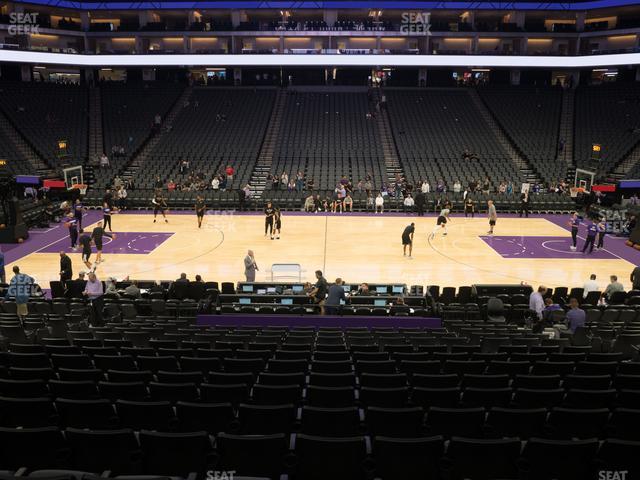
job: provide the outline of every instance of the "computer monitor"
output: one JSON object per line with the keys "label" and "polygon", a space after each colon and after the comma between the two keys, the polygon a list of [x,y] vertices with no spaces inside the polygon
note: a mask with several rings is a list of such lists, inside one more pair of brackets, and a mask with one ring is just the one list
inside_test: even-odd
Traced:
{"label": "computer monitor", "polygon": [[401,285],[394,285],[392,288],[392,292],[395,294],[400,294],[404,293],[404,287]]}
{"label": "computer monitor", "polygon": [[342,305],[346,305],[346,302],[343,300],[339,300],[341,306]]}
{"label": "computer monitor", "polygon": [[349,293],[350,291],[350,286],[348,285],[344,285],[342,286],[345,293]]}
{"label": "computer monitor", "polygon": [[388,290],[386,286],[377,286],[376,289],[376,293],[381,294],[386,294]]}
{"label": "computer monitor", "polygon": [[292,291],[295,293],[299,293],[303,291],[304,288],[303,285],[293,285],[292,287]]}
{"label": "computer monitor", "polygon": [[269,294],[275,294],[276,292],[276,288],[274,287],[269,287],[266,289],[266,293]]}
{"label": "computer monitor", "polygon": [[291,298],[282,298],[280,301],[281,304],[284,305],[293,305],[293,299]]}
{"label": "computer monitor", "polygon": [[251,304],[251,299],[249,298],[239,298],[239,303],[242,304]]}
{"label": "computer monitor", "polygon": [[386,305],[386,301],[382,299],[375,299],[374,302],[374,306],[377,307],[385,307]]}
{"label": "computer monitor", "polygon": [[258,295],[263,295],[268,291],[265,289],[258,289],[257,292]]}
{"label": "computer monitor", "polygon": [[250,293],[253,292],[253,285],[243,285],[242,288],[242,292]]}

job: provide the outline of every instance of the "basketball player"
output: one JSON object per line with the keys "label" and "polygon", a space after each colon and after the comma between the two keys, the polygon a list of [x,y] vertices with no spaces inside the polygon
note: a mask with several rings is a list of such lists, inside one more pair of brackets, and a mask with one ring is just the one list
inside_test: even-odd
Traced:
{"label": "basketball player", "polygon": [[86,210],[79,199],[76,199],[74,206],[74,216],[77,222],[77,225],[80,230],[82,229],[82,221],[83,211]]}
{"label": "basketball player", "polygon": [[595,248],[596,251],[604,248],[604,239],[606,232],[606,226],[604,222],[600,221],[597,225],[597,240]]}
{"label": "basketball player", "polygon": [[568,224],[571,228],[572,244],[569,250],[576,251],[577,247],[577,237],[579,229],[580,223],[581,223],[580,218],[576,212],[572,212],[570,219],[568,222]]}
{"label": "basketball player", "polygon": [[587,236],[582,250],[582,254],[586,252],[587,248],[589,248],[589,253],[592,253],[593,251],[595,239],[598,232],[598,227],[596,223],[592,219],[587,228]]}
{"label": "basketball player", "polygon": [[[281,212],[279,208],[275,208],[274,221],[274,225],[273,229],[275,237],[275,239],[280,239],[281,225]],[[272,239],[274,238],[272,235]]]}
{"label": "basketball player", "polygon": [[468,194],[464,202],[464,207],[465,217],[471,216],[471,218],[474,218],[475,213],[474,202],[470,197]]}
{"label": "basketball player", "polygon": [[528,190],[521,194],[521,202],[520,215],[519,213],[520,219],[524,213],[526,219],[527,217],[528,219],[529,211],[529,194]]}
{"label": "basketball player", "polygon": [[194,207],[197,217],[198,228],[201,228],[202,223],[203,219],[206,209],[206,205],[204,200],[202,196],[198,195],[196,198],[196,202]]}
{"label": "basketball player", "polygon": [[102,208],[103,216],[103,222],[105,229],[108,225],[109,231],[112,231],[111,217],[112,213],[112,208],[110,202],[105,201],[103,204],[103,210]]}
{"label": "basketball player", "polygon": [[488,232],[489,235],[493,235],[496,222],[497,218],[497,213],[496,208],[492,200],[487,201],[488,207],[488,216],[490,229]]}
{"label": "basketball player", "polygon": [[447,236],[447,228],[446,226],[449,220],[450,208],[450,203],[446,202],[438,217],[436,226],[430,235],[430,239],[433,239],[438,231],[439,230],[443,230],[443,236]]}
{"label": "basketball player", "polygon": [[403,256],[407,256],[407,246],[409,250],[409,258],[412,258],[412,246],[415,229],[415,223],[412,222],[410,225],[405,228],[402,234]]}
{"label": "basketball player", "polygon": [[267,204],[264,210],[265,218],[265,231],[264,236],[266,237],[268,232],[273,241],[273,231],[275,211],[273,207],[271,202],[267,202]]}
{"label": "basketball player", "polygon": [[154,206],[154,218],[153,223],[156,223],[156,218],[159,211],[161,213],[166,223],[168,223],[168,219],[166,217],[166,211],[168,208],[166,201],[161,193],[157,192],[153,198],[152,203]]}
{"label": "basketball player", "polygon": [[71,248],[75,251],[77,249],[78,233],[78,224],[73,212],[69,212],[66,216],[67,220],[65,224],[69,231],[69,236],[71,244]]}
{"label": "basketball player", "polygon": [[103,237],[106,236],[112,239],[116,238],[116,234],[105,232],[102,222],[98,222],[97,226],[93,230],[91,235],[91,239],[94,243],[96,247],[97,252],[95,265],[96,266],[102,262]]}
{"label": "basketball player", "polygon": [[95,267],[91,264],[90,259],[92,251],[91,250],[91,245],[92,239],[90,234],[84,232],[84,230],[80,229],[80,233],[79,244],[82,248],[82,252],[81,257],[83,262],[87,267],[89,269],[93,271],[95,270]]}

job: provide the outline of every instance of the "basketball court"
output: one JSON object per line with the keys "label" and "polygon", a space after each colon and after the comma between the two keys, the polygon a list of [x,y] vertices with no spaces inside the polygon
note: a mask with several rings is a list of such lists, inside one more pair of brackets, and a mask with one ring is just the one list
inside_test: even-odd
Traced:
{"label": "basketball court", "polygon": [[[488,224],[484,216],[472,219],[457,213],[451,217],[447,237],[439,234],[429,242],[428,237],[435,224],[435,216],[418,217],[395,214],[311,214],[284,212],[281,240],[272,240],[264,235],[264,215],[226,212],[208,212],[201,229],[197,228],[196,215],[188,211],[171,214],[166,225],[160,215],[156,224],[150,212],[113,214],[114,241],[105,237],[104,258],[97,271],[100,279],[113,276],[120,280],[128,274],[130,278],[174,280],[183,271],[192,279],[198,273],[207,281],[243,281],[243,259],[248,249],[253,249],[259,268],[256,281],[271,280],[271,264],[301,264],[303,280],[314,281],[314,270],[321,269],[330,281],[340,276],[347,282],[403,282],[407,284],[457,286],[478,283],[527,283],[532,285],[563,286],[581,286],[591,273],[596,273],[603,289],[608,282],[608,275],[615,274],[628,290],[630,272],[640,261],[640,253],[626,246],[623,238],[605,237],[605,249],[590,255],[580,253],[584,238],[582,226],[577,252],[570,252],[570,235],[566,224],[568,216],[538,215],[525,219],[506,215],[500,216],[493,237],[487,235]],[[49,280],[59,280],[59,252],[64,250],[71,256],[75,274],[85,268],[80,259],[80,252],[69,248],[68,230],[60,224],[45,230],[32,229],[30,238],[22,244],[3,245],[9,278],[14,263],[47,289]],[[411,221],[416,223],[412,260],[402,255],[401,232]],[[83,221],[84,228],[90,231],[103,215],[98,211],[89,211]]]}

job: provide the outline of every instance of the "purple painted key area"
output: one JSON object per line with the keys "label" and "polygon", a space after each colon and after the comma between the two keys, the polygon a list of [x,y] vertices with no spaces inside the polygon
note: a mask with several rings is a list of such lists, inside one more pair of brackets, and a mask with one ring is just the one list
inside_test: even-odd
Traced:
{"label": "purple painted key area", "polygon": [[[173,235],[173,233],[157,232],[150,233],[148,232],[117,232],[115,240],[105,236],[103,239],[103,252],[113,254],[149,254]],[[42,253],[55,253],[60,251],[73,252],[70,247],[68,239],[64,238],[38,251]]]}
{"label": "purple painted key area", "polygon": [[[572,258],[615,259],[619,257],[606,250],[588,252],[583,254],[580,250],[576,251],[570,251],[571,241],[571,237],[547,236],[481,236],[480,238],[488,244],[492,249],[505,258],[532,259],[570,259]],[[581,249],[584,242],[580,241],[577,247]]]}

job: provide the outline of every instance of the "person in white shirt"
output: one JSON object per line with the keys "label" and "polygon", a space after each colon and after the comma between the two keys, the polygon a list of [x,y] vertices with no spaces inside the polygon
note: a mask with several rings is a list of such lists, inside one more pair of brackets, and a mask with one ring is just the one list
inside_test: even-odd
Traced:
{"label": "person in white shirt", "polygon": [[218,177],[217,176],[213,178],[211,184],[213,190],[218,190],[219,188],[220,182]]}
{"label": "person in white shirt", "polygon": [[375,213],[383,213],[384,203],[384,199],[381,193],[378,193],[378,194],[375,200]]}
{"label": "person in white shirt", "polygon": [[530,296],[529,305],[529,309],[536,312],[538,318],[540,321],[543,317],[543,311],[545,307],[543,298],[547,291],[547,288],[541,285],[536,292],[532,292]]}
{"label": "person in white shirt", "polygon": [[411,194],[408,194],[405,198],[403,202],[404,208],[405,213],[409,213],[413,212],[413,207],[414,209],[415,202]]}
{"label": "person in white shirt", "polygon": [[595,274],[591,274],[589,280],[585,282],[583,287],[584,291],[584,297],[586,298],[589,292],[594,291],[600,291],[598,283],[596,281],[596,276]]}
{"label": "person in white shirt", "polygon": [[423,181],[421,187],[422,194],[423,193],[430,193],[430,186],[428,182],[427,181]]}
{"label": "person in white shirt", "polygon": [[457,180],[456,180],[453,186],[453,189],[454,193],[460,193],[462,188],[461,183]]}

